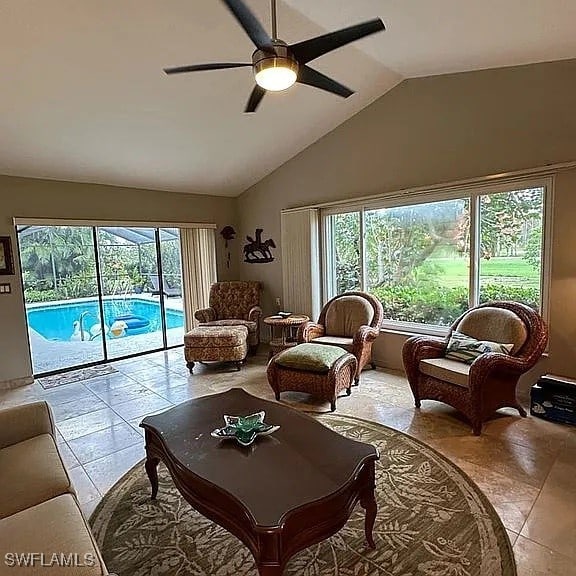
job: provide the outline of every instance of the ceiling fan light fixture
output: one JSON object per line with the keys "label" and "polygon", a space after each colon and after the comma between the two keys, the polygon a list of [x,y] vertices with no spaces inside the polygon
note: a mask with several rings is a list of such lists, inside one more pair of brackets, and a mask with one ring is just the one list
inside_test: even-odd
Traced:
{"label": "ceiling fan light fixture", "polygon": [[298,65],[296,61],[285,57],[269,57],[261,60],[254,64],[254,72],[256,83],[261,87],[268,91],[280,91],[288,89],[296,82],[298,73]]}
{"label": "ceiling fan light fixture", "polygon": [[164,72],[169,75],[183,73],[246,67],[251,67],[256,81],[245,108],[244,113],[255,112],[267,91],[282,91],[288,89],[296,82],[313,87],[344,98],[350,97],[354,91],[333,79],[308,66],[309,63],[326,54],[372,34],[385,30],[385,26],[381,19],[377,18],[321,35],[291,45],[278,38],[276,7],[277,0],[271,0],[271,33],[268,33],[243,0],[222,0],[253,43],[256,48],[252,55],[252,63],[242,62],[221,62],[181,66],[165,68]]}

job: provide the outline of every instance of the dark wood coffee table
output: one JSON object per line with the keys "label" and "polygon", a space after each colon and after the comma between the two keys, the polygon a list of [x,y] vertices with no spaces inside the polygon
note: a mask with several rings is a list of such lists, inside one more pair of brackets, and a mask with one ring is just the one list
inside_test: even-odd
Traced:
{"label": "dark wood coffee table", "polygon": [[[372,532],[377,510],[375,495],[375,462],[379,457],[375,447],[343,437],[306,415],[276,403],[257,398],[240,389],[232,389],[226,392],[191,400],[159,414],[144,418],[141,425],[145,430],[146,448],[146,470],[152,486],[152,499],[156,498],[158,490],[157,466],[160,459],[164,462],[182,496],[200,513],[219,524],[241,540],[253,553],[260,575],[280,576],[287,562],[295,553],[335,534],[346,522],[358,501],[365,510],[365,535],[370,547],[375,548]],[[267,423],[281,425],[280,429],[270,436],[260,437],[249,447],[244,448],[232,440],[220,440],[210,436],[211,431],[224,425],[223,415],[247,415],[265,409]]]}

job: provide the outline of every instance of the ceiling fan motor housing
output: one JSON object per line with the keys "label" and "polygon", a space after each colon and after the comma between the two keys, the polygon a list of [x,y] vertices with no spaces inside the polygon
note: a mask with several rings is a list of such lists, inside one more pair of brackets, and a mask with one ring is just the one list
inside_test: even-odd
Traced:
{"label": "ceiling fan motor housing", "polygon": [[291,53],[289,48],[286,43],[280,40],[273,40],[274,52],[259,49],[255,51],[252,56],[253,66],[253,71],[255,76],[264,71],[278,68],[292,71],[297,78],[299,66],[297,61]]}

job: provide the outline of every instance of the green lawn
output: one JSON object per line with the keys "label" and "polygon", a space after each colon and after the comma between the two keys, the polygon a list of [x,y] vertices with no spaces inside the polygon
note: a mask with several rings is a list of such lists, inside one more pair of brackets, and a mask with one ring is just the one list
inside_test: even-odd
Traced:
{"label": "green lawn", "polygon": [[[520,257],[495,257],[488,260],[481,259],[480,264],[480,272],[481,278],[494,277],[504,284],[528,286],[539,286],[539,273]],[[446,286],[463,286],[468,284],[468,258],[429,258],[427,262],[440,266],[443,270],[438,279]]]}

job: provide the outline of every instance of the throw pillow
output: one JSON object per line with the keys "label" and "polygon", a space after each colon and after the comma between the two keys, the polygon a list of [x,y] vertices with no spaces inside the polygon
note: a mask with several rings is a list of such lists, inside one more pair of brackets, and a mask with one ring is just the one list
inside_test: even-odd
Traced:
{"label": "throw pillow", "polygon": [[505,344],[494,342],[477,340],[464,334],[454,331],[449,340],[446,351],[445,356],[447,358],[470,364],[479,356],[485,353],[492,352],[509,354],[514,347],[514,343]]}

